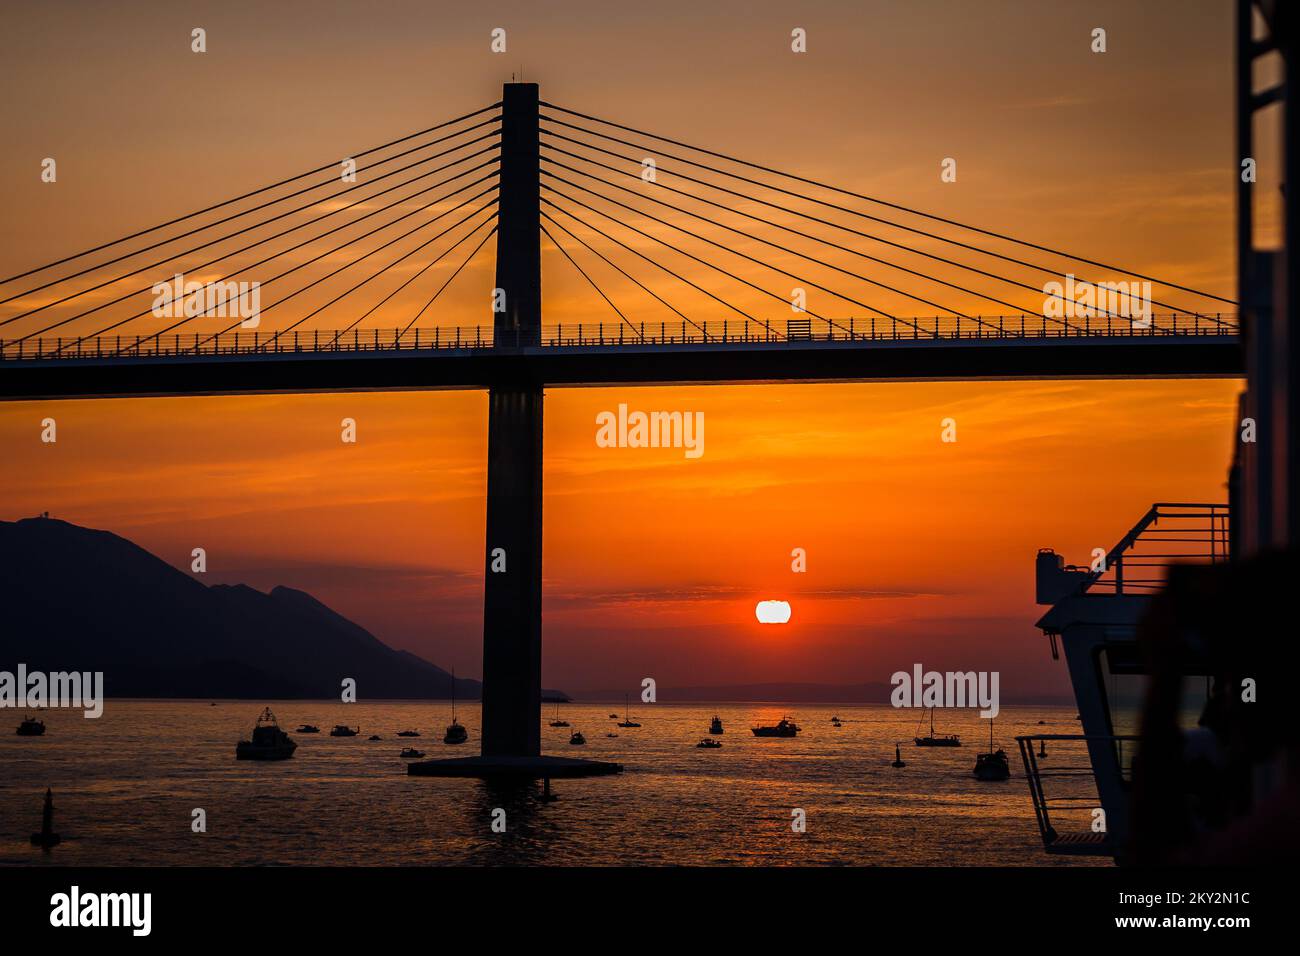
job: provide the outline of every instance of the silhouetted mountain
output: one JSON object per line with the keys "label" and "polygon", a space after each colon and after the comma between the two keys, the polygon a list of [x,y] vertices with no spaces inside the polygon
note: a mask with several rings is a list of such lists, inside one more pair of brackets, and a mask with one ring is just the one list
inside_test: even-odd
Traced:
{"label": "silhouetted mountain", "polygon": [[[11,670],[21,661],[31,670],[103,671],[107,695],[121,697],[335,698],[345,677],[356,679],[359,698],[444,698],[450,695],[452,679],[447,672],[409,652],[395,650],[302,591],[277,586],[267,594],[246,586],[206,586],[129,541],[111,533],[84,528],[55,519],[33,518],[0,524],[0,669]],[[458,678],[455,691],[461,699],[479,699],[480,682]]]}

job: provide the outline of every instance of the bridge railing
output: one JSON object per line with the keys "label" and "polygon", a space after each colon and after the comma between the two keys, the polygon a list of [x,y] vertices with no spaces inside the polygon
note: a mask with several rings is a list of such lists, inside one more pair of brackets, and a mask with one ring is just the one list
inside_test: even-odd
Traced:
{"label": "bridge railing", "polygon": [[[846,342],[1061,339],[1066,338],[1153,337],[1173,338],[1238,335],[1236,316],[1170,313],[1153,315],[1144,320],[1109,317],[1054,319],[1039,315],[906,318],[852,317],[841,319],[790,318],[783,320],[719,320],[691,323],[572,322],[543,326],[539,342],[502,342],[506,345],[538,344],[553,348],[608,346]],[[311,352],[344,352],[481,349],[496,346],[492,324],[471,326],[389,329],[243,330],[219,334],[203,333],[78,337],[74,336],[0,340],[0,360],[89,359]]]}

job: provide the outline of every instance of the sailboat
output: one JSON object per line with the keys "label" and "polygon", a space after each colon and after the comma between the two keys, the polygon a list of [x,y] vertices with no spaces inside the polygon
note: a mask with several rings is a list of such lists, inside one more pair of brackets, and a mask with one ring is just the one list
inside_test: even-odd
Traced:
{"label": "sailboat", "polygon": [[1009,779],[1010,771],[1008,758],[1004,750],[1000,749],[994,751],[993,734],[993,721],[990,717],[989,752],[977,754],[977,761],[972,774],[981,781],[1003,781]]}
{"label": "sailboat", "polygon": [[634,721],[630,718],[629,705],[628,703],[629,697],[625,694],[625,719],[616,725],[622,728],[638,728],[642,726],[640,723]]}
{"label": "sailboat", "polygon": [[465,742],[468,737],[467,730],[457,721],[455,702],[455,674],[453,667],[452,672],[451,699],[452,705],[452,722],[446,729],[444,743],[450,745],[457,745]]}
{"label": "sailboat", "polygon": [[557,699],[555,710],[555,719],[550,724],[551,727],[568,727],[571,725],[566,721],[561,719],[559,715],[559,702]]}
{"label": "sailboat", "polygon": [[935,746],[956,747],[961,746],[959,735],[954,734],[936,735],[934,729],[934,709],[933,706],[930,710],[930,734],[924,737],[916,736],[914,740],[916,746]]}

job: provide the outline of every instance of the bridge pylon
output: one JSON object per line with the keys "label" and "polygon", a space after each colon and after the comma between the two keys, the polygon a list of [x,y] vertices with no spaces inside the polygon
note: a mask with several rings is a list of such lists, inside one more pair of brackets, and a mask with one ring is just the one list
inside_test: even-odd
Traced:
{"label": "bridge pylon", "polygon": [[[408,764],[411,775],[557,777],[597,775],[621,771],[619,764],[541,756],[541,694],[543,410],[543,387],[539,381],[522,379],[491,385],[489,393],[487,518],[486,522],[481,757]],[[493,292],[494,350],[518,351],[540,346],[541,316],[539,85],[509,82],[503,89],[495,288]]]}

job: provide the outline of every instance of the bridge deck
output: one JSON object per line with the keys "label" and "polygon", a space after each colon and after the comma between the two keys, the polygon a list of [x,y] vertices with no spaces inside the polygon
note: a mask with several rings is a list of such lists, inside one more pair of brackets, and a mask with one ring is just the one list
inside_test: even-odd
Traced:
{"label": "bridge deck", "polygon": [[575,386],[969,379],[1235,377],[1244,374],[1235,324],[1184,316],[1185,323],[1140,329],[1103,320],[1095,324],[1028,327],[1010,320],[940,324],[830,328],[817,334],[793,335],[752,328],[658,329],[649,334],[625,327],[563,325],[544,330],[539,346],[496,346],[489,327],[351,332],[244,332],[206,338],[170,336],[45,340],[23,348],[0,342],[0,400],[173,395],[487,388],[500,384],[531,383],[551,387]]}

